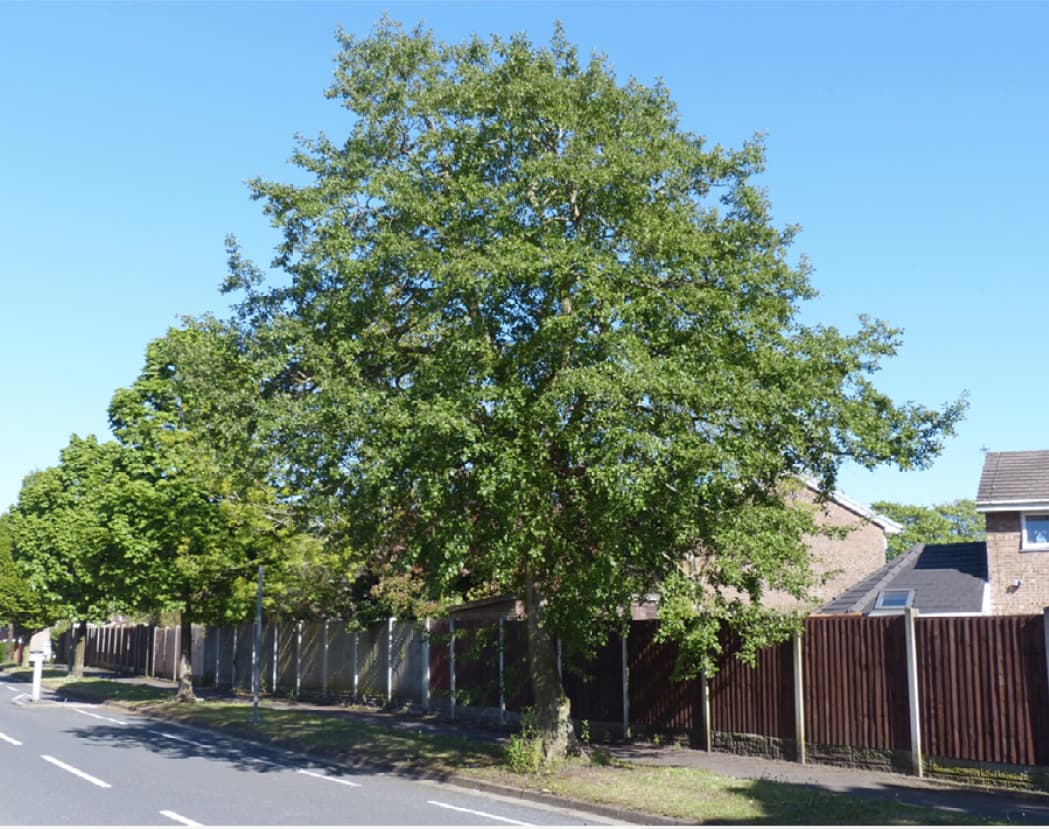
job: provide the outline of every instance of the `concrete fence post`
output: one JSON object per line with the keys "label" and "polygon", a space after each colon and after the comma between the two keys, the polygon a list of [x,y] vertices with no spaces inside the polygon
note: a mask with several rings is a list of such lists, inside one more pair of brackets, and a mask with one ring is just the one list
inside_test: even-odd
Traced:
{"label": "concrete fence post", "polygon": [[455,621],[453,617],[449,622],[450,635],[449,642],[449,660],[450,682],[449,707],[450,717],[453,721],[455,718],[456,703],[455,698],[456,688],[455,665]]}
{"label": "concrete fence post", "polygon": [[302,644],[303,622],[300,620],[296,622],[296,639],[295,662],[295,695],[297,700],[301,695],[302,659]]}
{"label": "concrete fence post", "polygon": [[232,630],[232,644],[231,667],[231,688],[234,689],[237,687],[237,678],[236,669],[238,649],[238,629],[235,625]]}
{"label": "concrete fence post", "polygon": [[273,655],[272,678],[271,693],[276,695],[278,679],[278,650],[279,622],[274,621],[272,624],[273,634]]}
{"label": "concrete fence post", "polygon": [[711,752],[713,743],[712,736],[712,721],[709,688],[707,678],[705,674],[700,674],[699,678],[700,682],[701,706],[703,720],[704,740],[704,747],[707,752]]}
{"label": "concrete fence post", "polygon": [[322,696],[327,698],[328,692],[329,632],[329,621],[325,619],[322,630],[323,641],[322,646]]}
{"label": "concrete fence post", "polygon": [[353,636],[353,640],[352,651],[353,655],[352,676],[352,691],[354,700],[359,699],[359,667],[360,663],[359,654],[359,631],[354,631]]}
{"label": "concrete fence post", "polygon": [[428,714],[430,711],[430,643],[429,639],[430,635],[431,620],[427,617],[424,622],[421,645],[421,701],[423,711]]}
{"label": "concrete fence post", "polygon": [[498,671],[500,724],[505,724],[506,720],[505,666],[504,629],[504,620],[501,616],[498,621]]}
{"label": "concrete fence post", "polygon": [[912,762],[914,774],[923,778],[923,767],[920,714],[920,700],[918,678],[915,627],[915,621],[918,615],[917,609],[908,607],[904,612],[904,621],[906,649],[908,692]]}
{"label": "concrete fence post", "polygon": [[624,633],[621,637],[621,681],[622,703],[622,723],[623,735],[625,739],[631,738],[629,698],[629,669],[628,636]]}
{"label": "concrete fence post", "polygon": [[389,617],[387,621],[386,654],[386,698],[387,704],[392,703],[393,697],[393,633],[394,621],[393,617]]}
{"label": "concrete fence post", "polygon": [[802,765],[807,762],[806,753],[804,690],[803,661],[803,638],[801,633],[795,633],[793,637],[793,664],[794,686],[794,700],[797,758]]}

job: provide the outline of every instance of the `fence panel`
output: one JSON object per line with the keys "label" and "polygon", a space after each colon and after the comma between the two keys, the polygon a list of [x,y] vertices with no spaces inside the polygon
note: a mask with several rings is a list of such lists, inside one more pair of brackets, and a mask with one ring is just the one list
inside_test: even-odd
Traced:
{"label": "fence panel", "polygon": [[657,621],[636,621],[632,623],[628,644],[630,680],[629,690],[631,723],[638,728],[656,732],[686,731],[697,739],[704,739],[701,682],[697,679],[681,682],[671,680],[678,647],[672,643],[657,643],[652,640],[658,627]]}
{"label": "fence panel", "polygon": [[804,643],[804,681],[806,740],[814,744],[829,746],[848,746],[894,751],[910,751],[906,656],[903,619],[899,616],[874,617],[842,616],[838,617],[812,617],[806,620]]}
{"label": "fence panel", "polygon": [[1049,763],[1049,693],[1046,686],[1046,661],[1043,616],[1004,616],[992,617],[918,618],[916,628],[923,748],[929,756],[1007,764],[1042,765]]}
{"label": "fence panel", "polygon": [[562,673],[564,689],[571,701],[572,716],[577,719],[584,719],[594,722],[621,723],[623,707],[622,680],[622,652],[621,639],[616,635],[605,645],[597,650],[593,658],[584,660],[580,655],[563,667]]}
{"label": "fence panel", "polygon": [[753,668],[732,655],[738,652],[739,642],[734,638],[727,635],[724,639],[724,653],[728,655],[720,661],[718,672],[711,677],[708,684],[709,688],[712,732],[758,735],[792,740],[796,738],[793,686],[793,669],[792,644],[788,642],[758,652]]}

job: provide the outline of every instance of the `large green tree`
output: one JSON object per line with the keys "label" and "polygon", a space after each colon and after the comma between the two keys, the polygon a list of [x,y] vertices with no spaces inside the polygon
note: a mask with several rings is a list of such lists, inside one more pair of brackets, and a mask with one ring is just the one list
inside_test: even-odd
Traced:
{"label": "large green tree", "polygon": [[298,530],[290,507],[270,483],[273,473],[260,434],[263,430],[250,363],[232,332],[213,320],[203,319],[171,331],[148,345],[144,367],[134,384],[115,393],[109,410],[112,428],[131,465],[132,486],[120,494],[141,519],[143,540],[150,550],[149,561],[142,565],[130,600],[136,609],[153,613],[178,611],[181,621],[178,696],[193,698],[191,671],[191,624],[222,623],[245,619],[254,604],[257,567],[266,566],[270,608],[303,583],[294,576],[315,559],[318,543]]}
{"label": "large green tree", "polygon": [[932,506],[911,505],[881,500],[871,505],[874,510],[890,518],[903,526],[903,532],[889,537],[887,555],[892,558],[904,553],[917,543],[937,544],[984,540],[984,517],[977,512],[975,502],[970,499],[960,499]]}
{"label": "large green tree", "polygon": [[117,611],[126,611],[151,555],[133,509],[129,511],[126,494],[130,482],[128,454],[114,441],[99,443],[94,437],[80,438],[74,435],[60,454],[59,464],[27,475],[7,522],[11,541],[11,553],[18,572],[40,610],[48,614],[47,623],[65,619],[75,622],[74,675],[82,674],[86,623],[104,621]]}
{"label": "large green tree", "polygon": [[[813,296],[805,260],[789,255],[795,229],[775,227],[764,192],[753,180],[765,163],[760,140],[729,151],[683,129],[667,88],[617,80],[605,58],[582,60],[558,28],[547,48],[520,36],[448,44],[384,20],[368,38],[343,35],[330,95],[347,109],[346,136],[303,141],[293,160],[313,181],[302,185],[256,180],[251,187],[284,237],[273,264],[283,275],[271,284],[231,240],[229,290],[241,290],[240,327],[283,361],[266,376],[290,476],[304,500],[339,505],[356,548],[371,552],[376,588],[424,598],[512,593],[524,597],[536,714],[548,758],[562,755],[570,738],[569,705],[557,674],[556,639],[570,652],[592,646],[623,623],[634,600],[669,587],[681,640],[694,645],[693,666],[709,664],[713,632],[724,621],[744,621],[744,632],[761,639],[771,628],[760,599],[769,587],[804,595],[812,583],[803,537],[813,520],[781,486],[793,476],[812,475],[829,491],[842,460],[919,468],[935,455],[962,411],[957,402],[939,410],[896,404],[873,385],[869,375],[898,348],[897,331],[866,319],[854,335],[799,322],[800,303]],[[686,558],[693,561],[685,591],[679,579]]]}

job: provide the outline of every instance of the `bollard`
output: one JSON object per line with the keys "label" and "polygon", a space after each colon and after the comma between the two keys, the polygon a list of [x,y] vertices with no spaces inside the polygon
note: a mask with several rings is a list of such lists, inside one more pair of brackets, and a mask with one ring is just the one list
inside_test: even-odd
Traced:
{"label": "bollard", "polygon": [[32,694],[32,701],[39,702],[41,695],[42,671],[44,657],[43,653],[35,653],[31,653],[30,660],[33,667]]}

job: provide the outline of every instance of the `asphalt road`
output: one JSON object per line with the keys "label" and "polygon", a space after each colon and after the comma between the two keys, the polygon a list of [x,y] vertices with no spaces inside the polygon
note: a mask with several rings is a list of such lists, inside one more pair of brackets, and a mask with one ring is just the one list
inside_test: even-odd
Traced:
{"label": "asphalt road", "polygon": [[29,686],[0,677],[0,825],[157,825],[461,825],[466,826],[579,825],[609,823],[605,819],[431,782],[351,769],[214,733],[84,704],[56,702],[46,694],[38,704],[29,700]]}

